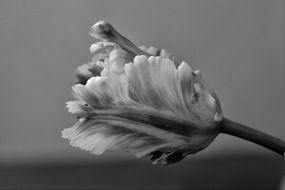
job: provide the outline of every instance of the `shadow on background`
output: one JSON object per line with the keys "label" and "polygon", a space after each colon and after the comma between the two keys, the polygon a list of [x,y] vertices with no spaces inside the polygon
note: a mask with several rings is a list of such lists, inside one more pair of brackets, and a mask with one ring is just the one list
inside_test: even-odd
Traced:
{"label": "shadow on background", "polygon": [[60,164],[61,163],[35,165],[9,166],[0,166],[0,188],[25,189],[39,189],[43,188],[60,189],[88,189],[92,188],[123,189],[220,189],[278,189],[280,185],[282,177],[284,174],[284,159],[276,155],[267,155],[248,154],[244,155],[231,155],[207,158],[208,159],[198,159],[194,156],[188,158],[180,163],[168,166],[152,165],[145,160],[138,160],[117,162],[85,163],[79,162]]}

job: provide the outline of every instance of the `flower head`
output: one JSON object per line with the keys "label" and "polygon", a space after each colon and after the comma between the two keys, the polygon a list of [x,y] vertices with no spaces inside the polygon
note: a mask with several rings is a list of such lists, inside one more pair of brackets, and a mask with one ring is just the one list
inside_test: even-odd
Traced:
{"label": "flower head", "polygon": [[71,145],[89,151],[94,154],[101,154],[106,151],[122,150],[134,153],[137,157],[148,157],[155,163],[167,164],[177,162],[189,154],[195,153],[207,147],[214,139],[219,132],[219,124],[222,119],[222,113],[220,103],[214,92],[205,85],[199,73],[193,72],[189,64],[185,62],[177,64],[168,52],[153,47],[147,48],[143,46],[139,48],[120,34],[108,23],[101,21],[93,26],[90,34],[101,41],[92,45],[89,50],[94,54],[92,61],[79,67],[76,73],[81,82],[73,87],[73,93],[75,100],[66,103],[69,111],[79,119],[73,127],[63,130],[62,137],[69,139]]}

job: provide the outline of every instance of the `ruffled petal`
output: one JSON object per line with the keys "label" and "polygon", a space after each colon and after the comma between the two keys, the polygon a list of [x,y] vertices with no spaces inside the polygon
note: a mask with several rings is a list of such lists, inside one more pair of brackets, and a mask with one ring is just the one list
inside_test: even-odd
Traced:
{"label": "ruffled petal", "polygon": [[103,116],[97,116],[97,119],[93,118],[82,122],[80,121],[71,128],[65,129],[62,133],[62,138],[69,138],[71,146],[79,147],[84,150],[90,151],[91,153],[98,154],[102,154],[104,151],[109,150],[113,151],[118,150],[128,151],[133,153],[139,157],[145,156],[154,151],[165,148],[170,149],[175,149],[180,146],[184,146],[184,140],[181,136],[158,129],[152,126],[129,120],[120,118]]}
{"label": "ruffled petal", "polygon": [[219,123],[223,117],[220,103],[216,95],[203,81],[199,72],[193,71],[188,63],[182,62],[179,66],[165,49],[160,50],[152,46],[148,48],[143,46],[139,48],[126,38],[120,34],[108,23],[104,21],[100,21],[93,26],[90,35],[102,41],[91,45],[90,52],[94,55],[92,61],[79,67],[77,73],[80,84],[75,85],[72,90],[75,100],[67,103],[68,111],[76,116],[78,120],[72,127],[62,131],[62,137],[68,139],[71,145],[89,151],[94,154],[101,154],[106,151],[112,151],[121,150],[133,153],[139,157],[149,157],[154,163],[168,164],[178,162],[189,154],[197,152],[207,147],[217,135],[220,129]]}
{"label": "ruffled petal", "polygon": [[167,50],[163,49],[159,49],[153,46],[148,47],[144,46],[139,46],[140,49],[150,54],[150,55],[157,56],[164,58],[167,58],[172,60],[173,62],[175,59]]}
{"label": "ruffled petal", "polygon": [[[206,147],[214,138],[217,134],[217,129],[214,118],[216,113],[217,102],[214,96],[210,94],[200,80],[195,79],[190,66],[185,61],[177,68],[172,60],[165,58],[157,57],[135,56],[133,63],[123,64],[125,61],[115,58],[121,52],[116,49],[115,55],[110,55],[110,63],[116,59],[117,68],[113,71],[111,66],[108,76],[98,76],[90,78],[85,85],[78,84],[73,87],[73,95],[78,100],[67,103],[70,112],[78,117],[83,117],[87,119],[83,122],[79,121],[71,128],[64,130],[62,134],[64,138],[68,138],[72,145],[91,152],[95,154],[100,154],[107,150],[122,150],[134,153],[139,157],[147,156],[156,151],[162,152],[161,156],[153,160],[154,163],[171,163],[177,160],[184,158],[187,154],[196,152]],[[197,92],[199,97],[194,97],[194,88]]]}

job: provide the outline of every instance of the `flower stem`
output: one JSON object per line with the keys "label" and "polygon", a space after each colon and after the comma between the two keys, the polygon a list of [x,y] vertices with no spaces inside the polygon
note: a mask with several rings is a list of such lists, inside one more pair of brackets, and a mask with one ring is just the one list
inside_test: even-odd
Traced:
{"label": "flower stem", "polygon": [[285,142],[279,139],[267,134],[247,126],[233,121],[226,118],[224,118],[222,122],[221,129],[220,133],[223,133],[241,138],[252,142],[267,148],[283,156],[285,156]]}

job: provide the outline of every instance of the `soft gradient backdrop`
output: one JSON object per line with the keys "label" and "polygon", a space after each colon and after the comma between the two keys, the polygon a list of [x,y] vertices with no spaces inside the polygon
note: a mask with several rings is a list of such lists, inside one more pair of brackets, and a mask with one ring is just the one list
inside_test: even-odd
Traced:
{"label": "soft gradient backdrop", "polygon": [[74,70],[81,64],[90,60],[89,46],[95,41],[88,34],[91,26],[97,21],[103,19],[111,23],[121,32],[138,45],[151,45],[168,50],[181,61],[186,60],[196,69],[200,69],[204,78],[217,93],[223,103],[225,116],[285,140],[285,102],[284,25],[284,0],[276,0],[140,0],[95,0],[0,0],[0,122],[0,188],[79,188],[186,188],[240,188],[271,189],[278,188],[283,171],[284,160],[276,154],[254,144],[235,138],[220,134],[211,146],[204,151],[188,158],[179,164],[165,168],[151,166],[147,160],[137,160],[132,156],[120,153],[95,156],[70,146],[66,140],[61,139],[61,130],[71,126],[75,120],[66,110],[65,102],[71,99],[70,92],[75,80]]}
{"label": "soft gradient backdrop", "polygon": [[[70,147],[66,141],[60,138],[60,133],[63,128],[71,126],[75,120],[67,112],[64,103],[71,98],[70,94],[71,86],[75,80],[74,71],[78,65],[91,59],[88,48],[94,40],[88,34],[91,26],[97,21],[103,19],[110,22],[122,33],[139,45],[153,45],[159,48],[166,48],[180,60],[187,60],[195,69],[199,68],[204,78],[217,93],[223,103],[224,115],[240,122],[244,123],[285,140],[284,103],[285,92],[284,79],[284,4],[282,0],[269,1],[265,0],[245,0],[233,1],[223,0],[145,1],[123,0],[82,1],[68,0],[53,1],[41,0],[0,0],[0,73],[1,104],[0,117],[1,124],[0,133],[0,160],[10,159],[55,159],[65,157],[71,158],[90,156],[86,153]],[[228,151],[266,151],[256,145],[221,135],[215,141],[204,154],[217,154]]]}
{"label": "soft gradient backdrop", "polygon": [[[77,160],[82,161],[90,160],[95,161],[105,159],[135,159],[131,156],[118,154],[108,154],[102,157],[93,156],[86,152],[70,147],[66,140],[61,139],[61,130],[72,125],[75,120],[67,111],[65,107],[65,102],[71,99],[70,92],[75,79],[74,72],[77,66],[92,59],[88,48],[94,41],[88,34],[91,26],[97,21],[103,19],[111,23],[122,33],[138,45],[151,45],[168,50],[181,61],[186,59],[195,69],[200,69],[204,78],[216,92],[223,103],[224,115],[228,117],[285,140],[285,123],[284,118],[285,110],[284,99],[285,95],[284,44],[284,0],[181,0],[177,1],[169,0],[144,1],[124,0],[86,0],[82,1],[68,0],[52,1],[44,0],[0,0],[0,86],[1,94],[0,103],[1,107],[0,114],[0,162],[5,163],[49,162]],[[194,157],[201,158],[222,154],[247,153],[271,154],[271,152],[251,143],[223,135],[219,135],[215,142],[206,150]]]}

